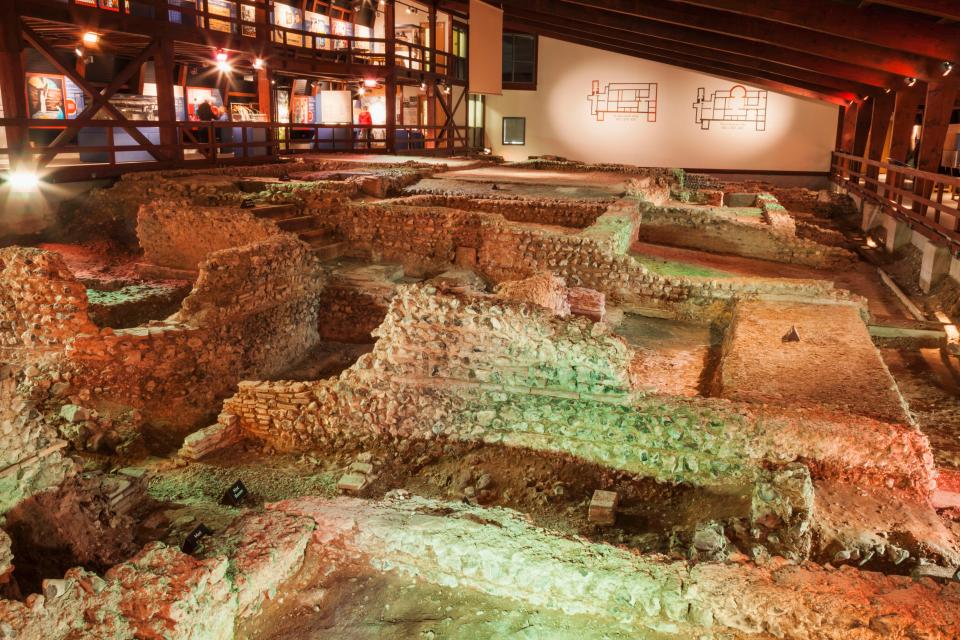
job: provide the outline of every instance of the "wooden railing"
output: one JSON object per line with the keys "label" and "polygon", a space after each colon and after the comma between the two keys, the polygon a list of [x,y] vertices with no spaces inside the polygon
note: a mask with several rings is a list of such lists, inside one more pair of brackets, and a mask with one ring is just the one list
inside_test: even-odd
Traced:
{"label": "wooden railing", "polygon": [[[52,149],[45,146],[33,146],[19,151],[19,163],[34,166],[46,165],[43,174],[65,180],[116,175],[132,169],[156,169],[174,166],[267,162],[286,155],[332,152],[386,153],[388,129],[385,125],[318,124],[214,121],[165,123],[154,121],[93,120],[84,124],[73,143]],[[470,130],[464,126],[445,126],[395,125],[393,151],[401,154],[420,155],[445,155],[467,149]],[[51,127],[51,120],[22,120],[0,118],[0,127],[10,126]],[[4,147],[0,149],[0,169],[9,168],[12,149]],[[134,127],[152,143],[149,147],[135,141],[126,130]]]}
{"label": "wooden railing", "polygon": [[960,248],[960,213],[957,199],[960,192],[960,178],[915,169],[895,163],[875,161],[841,152],[833,152],[831,167],[831,180],[867,201],[881,206],[884,212],[907,222],[916,230],[932,240],[943,241]]}

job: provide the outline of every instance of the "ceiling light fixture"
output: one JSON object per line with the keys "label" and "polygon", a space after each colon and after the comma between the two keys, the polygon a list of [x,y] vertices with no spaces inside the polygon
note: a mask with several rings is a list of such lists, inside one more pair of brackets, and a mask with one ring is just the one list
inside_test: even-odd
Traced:
{"label": "ceiling light fixture", "polygon": [[948,61],[944,61],[942,64],[943,71],[942,75],[945,76],[949,75],[952,71],[954,66],[952,62]]}
{"label": "ceiling light fixture", "polygon": [[228,60],[228,56],[226,52],[222,49],[218,49],[215,54],[215,60],[218,62],[225,62]]}
{"label": "ceiling light fixture", "polygon": [[379,85],[376,79],[368,78],[369,79],[364,79],[363,84],[364,87],[369,88],[375,88]]}
{"label": "ceiling light fixture", "polygon": [[909,87],[913,87],[918,81],[919,80],[915,77],[908,77],[904,79],[904,83]]}
{"label": "ceiling light fixture", "polygon": [[256,57],[253,63],[253,68],[257,70],[261,69],[265,66],[265,62],[262,58]]}
{"label": "ceiling light fixture", "polygon": [[99,33],[88,31],[83,34],[82,39],[83,43],[87,45],[94,45],[98,44],[99,38]]}

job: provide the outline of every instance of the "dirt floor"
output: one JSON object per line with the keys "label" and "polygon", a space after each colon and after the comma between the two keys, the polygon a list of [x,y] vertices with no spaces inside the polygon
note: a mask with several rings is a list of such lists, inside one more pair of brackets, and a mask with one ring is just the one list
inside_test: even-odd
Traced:
{"label": "dirt floor", "polygon": [[721,339],[708,326],[625,313],[623,321],[616,327],[615,332],[626,339],[638,352],[630,367],[631,381],[640,388],[671,395],[690,396],[705,394],[712,371],[711,363]]}
{"label": "dirt floor", "polygon": [[887,366],[894,377],[920,428],[930,439],[937,465],[948,468],[960,470],[960,362],[957,358],[943,355],[940,349],[884,349],[880,352]]}
{"label": "dirt floor", "polygon": [[437,174],[442,177],[425,179],[404,191],[408,194],[452,194],[476,197],[515,197],[563,199],[589,201],[617,199],[625,193],[625,185],[596,185],[588,182],[576,183],[545,184],[541,182],[512,182],[495,178],[469,180],[448,178],[448,174]]}

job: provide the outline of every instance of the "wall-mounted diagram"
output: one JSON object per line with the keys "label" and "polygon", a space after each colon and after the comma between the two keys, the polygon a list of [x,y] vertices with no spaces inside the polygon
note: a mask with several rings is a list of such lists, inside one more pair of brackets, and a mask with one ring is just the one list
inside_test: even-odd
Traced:
{"label": "wall-mounted diagram", "polygon": [[621,116],[646,117],[647,122],[655,122],[657,114],[657,103],[658,83],[608,83],[600,91],[600,81],[594,80],[592,84],[592,90],[588,97],[590,104],[590,113],[599,122],[603,122],[606,114]]}
{"label": "wall-mounted diagram", "polygon": [[727,124],[739,124],[743,126],[752,122],[756,131],[765,131],[766,124],[767,96],[767,90],[748,89],[741,85],[735,85],[728,90],[715,90],[708,101],[705,97],[705,88],[698,88],[697,100],[693,105],[695,112],[695,122],[701,125],[701,129],[708,130],[712,122],[719,122]]}

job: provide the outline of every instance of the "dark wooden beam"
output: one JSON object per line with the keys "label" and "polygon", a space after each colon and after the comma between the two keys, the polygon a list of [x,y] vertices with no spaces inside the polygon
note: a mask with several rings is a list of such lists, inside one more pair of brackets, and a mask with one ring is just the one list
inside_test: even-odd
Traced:
{"label": "dark wooden beam", "polygon": [[891,136],[891,146],[889,152],[889,158],[897,162],[903,163],[907,162],[913,140],[913,131],[920,105],[926,92],[926,85],[919,83],[912,87],[907,87],[897,93]]}
{"label": "dark wooden beam", "polygon": [[865,85],[884,88],[897,86],[902,80],[902,76],[819,56],[812,52],[793,51],[772,45],[630,16],[594,11],[587,22],[584,18],[584,10],[575,6],[544,0],[504,0],[505,16],[532,19],[576,29],[600,30],[610,37],[620,38],[630,42],[653,46],[666,43],[674,47],[693,47],[714,51],[720,56],[728,54],[747,56],[756,60],[805,70]]}
{"label": "dark wooden beam", "polygon": [[[896,93],[892,92],[881,94],[873,99],[873,112],[866,157],[871,161],[883,162],[883,150],[891,124],[891,120],[896,102]],[[865,173],[868,179],[876,180],[879,175],[879,167],[872,165],[867,165]],[[868,180],[865,186],[868,190],[876,191],[876,186]]]}
{"label": "dark wooden beam", "polygon": [[819,87],[806,87],[799,83],[786,83],[764,77],[737,71],[714,64],[680,61],[668,54],[639,53],[629,48],[604,45],[600,47],[588,39],[557,35],[556,39],[625,55],[654,61],[673,66],[697,71],[711,75],[743,82],[786,94],[843,105],[849,101],[848,96]]}
{"label": "dark wooden beam", "polygon": [[859,41],[838,38],[834,36],[787,25],[773,24],[769,21],[720,11],[701,9],[694,11],[682,4],[657,0],[563,0],[569,4],[590,8],[582,13],[584,21],[590,22],[593,14],[607,12],[643,17],[658,21],[775,45],[782,48],[805,52],[816,51],[818,55],[836,60],[845,61],[903,76],[934,79],[943,73],[938,62],[923,56],[901,52]]}
{"label": "dark wooden beam", "polygon": [[843,152],[852,153],[853,151],[858,113],[859,103],[853,102],[844,107],[843,122],[840,148]]}
{"label": "dark wooden beam", "polygon": [[505,28],[515,28],[550,37],[577,37],[589,40],[600,46],[613,46],[632,50],[640,54],[664,55],[696,63],[709,63],[736,71],[741,71],[787,83],[798,81],[808,86],[816,86],[820,89],[843,92],[846,99],[854,99],[873,92],[874,88],[867,85],[839,80],[835,78],[793,67],[788,67],[734,54],[723,54],[706,48],[657,40],[637,42],[636,39],[628,40],[608,36],[609,32],[601,28],[586,26],[575,29],[557,25],[551,21],[524,17],[520,18],[511,17],[505,24]]}
{"label": "dark wooden beam", "polygon": [[[4,118],[27,120],[29,116],[26,94],[26,85],[23,58],[24,45],[18,29],[19,19],[13,10],[13,5],[5,5],[0,10],[0,98],[4,107]],[[27,126],[5,126],[10,169],[20,169],[29,158],[29,132]]]}
{"label": "dark wooden beam", "polygon": [[857,120],[855,128],[855,133],[853,145],[851,153],[857,156],[864,156],[865,154],[868,137],[871,128],[873,113],[874,101],[870,100],[859,103],[857,111]]}
{"label": "dark wooden beam", "polygon": [[863,6],[874,4],[878,4],[935,16],[954,21],[960,21],[960,4],[955,0],[872,0],[860,4]]}
{"label": "dark wooden beam", "polygon": [[829,0],[807,0],[800,2],[793,0],[765,0],[761,3],[751,0],[674,0],[683,4],[720,10],[751,18],[759,18],[781,24],[789,25],[837,37],[855,40],[899,51],[926,56],[940,61],[960,59],[960,28],[950,25],[932,24],[927,20],[854,7]]}
{"label": "dark wooden beam", "polygon": [[[924,112],[922,125],[920,146],[917,155],[916,169],[935,173],[939,172],[947,133],[955,103],[960,91],[960,78],[952,78],[928,84],[924,105]],[[917,180],[914,192],[923,198],[930,199],[934,184],[928,180]],[[916,198],[912,209],[924,215],[925,207]]]}
{"label": "dark wooden beam", "polygon": [[386,0],[383,9],[384,16],[385,52],[385,58],[387,62],[387,72],[385,80],[386,124],[385,134],[386,138],[385,145],[388,152],[394,153],[396,149],[396,95],[397,79],[396,75],[395,8],[395,0]]}

